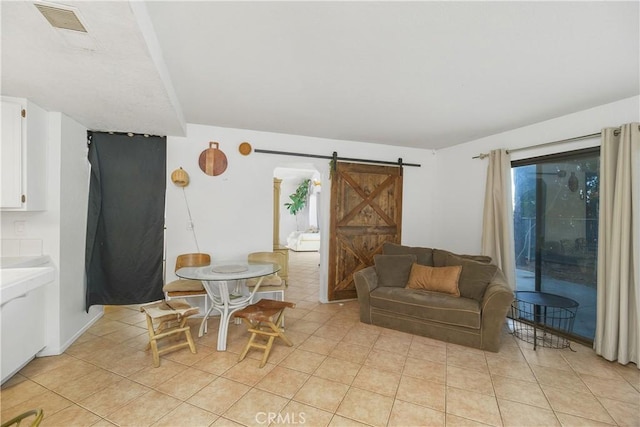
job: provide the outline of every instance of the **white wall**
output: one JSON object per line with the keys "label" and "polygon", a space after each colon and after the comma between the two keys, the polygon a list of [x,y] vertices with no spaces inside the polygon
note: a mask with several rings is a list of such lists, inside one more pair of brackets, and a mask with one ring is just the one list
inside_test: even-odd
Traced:
{"label": "white wall", "polygon": [[[2,212],[1,230],[3,239],[33,239],[42,241],[42,254],[49,255],[56,268],[56,278],[52,286],[47,287],[46,301],[47,307],[46,320],[47,345],[42,355],[61,354],[102,312],[102,307],[93,307],[87,315],[84,309],[85,288],[84,283],[84,260],[88,189],[88,163],[86,159],[86,128],[61,113],[49,112],[48,117],[47,172],[47,210],[40,212]],[[14,230],[14,221],[25,221],[25,234],[17,235]]]}
{"label": "white wall", "polygon": [[[640,97],[637,96],[609,104],[466,143],[437,151],[437,165],[436,180],[438,184],[433,203],[437,206],[434,216],[435,221],[434,238],[431,246],[445,248],[458,252],[479,253],[481,245],[482,221],[487,160],[472,159],[473,156],[499,148],[513,149],[532,146],[598,132],[605,127],[616,127],[626,123],[640,121]],[[514,160],[567,151],[600,145],[600,141],[597,137],[586,140],[518,151],[510,156]]]}
{"label": "white wall", "polygon": [[[249,141],[254,148],[328,155],[335,151],[341,156],[396,161],[400,156],[406,162],[423,164],[420,168],[404,167],[403,220],[403,242],[416,244],[432,240],[432,210],[431,195],[434,184],[435,158],[430,150],[426,150],[271,133],[188,124],[186,137],[167,137],[167,159],[168,177],[175,168],[182,167],[190,174],[191,183],[184,189],[191,210],[200,250],[211,254],[214,262],[243,258],[250,252],[272,250],[273,174],[275,167],[285,167],[299,163],[301,158],[256,153],[244,157],[237,152],[240,142]],[[167,281],[175,278],[172,267],[178,254],[195,251],[196,247],[191,231],[187,230],[188,215],[182,191],[168,180],[167,187],[167,270]],[[198,157],[208,146],[209,141],[218,141],[228,160],[228,167],[224,174],[215,177],[206,175],[198,168]],[[324,233],[321,242],[321,301],[326,299],[328,233]],[[322,188],[329,188],[329,160],[305,158],[321,173]],[[329,230],[329,191],[323,191],[321,195],[322,223],[320,229]]]}
{"label": "white wall", "polygon": [[102,312],[102,306],[92,306],[88,314],[85,310],[85,249],[90,167],[87,157],[87,129],[63,114],[53,113],[56,122],[60,122],[60,133],[52,134],[51,139],[59,138],[60,150],[60,285],[60,342],[62,349],[66,349]]}

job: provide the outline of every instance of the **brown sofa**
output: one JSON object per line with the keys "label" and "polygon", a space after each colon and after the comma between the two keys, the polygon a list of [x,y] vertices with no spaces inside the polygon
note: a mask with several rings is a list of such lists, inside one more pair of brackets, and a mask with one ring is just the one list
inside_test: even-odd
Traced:
{"label": "brown sofa", "polygon": [[[459,255],[439,249],[403,246],[385,242],[382,254],[374,257],[375,265],[358,271],[354,276],[360,308],[360,321],[367,323],[462,345],[495,352],[499,351],[501,332],[514,295],[501,270],[490,263],[491,259],[483,256]],[[410,280],[414,281],[414,265],[434,267],[462,267],[453,269],[458,275],[457,282],[459,295],[405,287]],[[432,269],[428,271],[444,271],[447,269]]]}

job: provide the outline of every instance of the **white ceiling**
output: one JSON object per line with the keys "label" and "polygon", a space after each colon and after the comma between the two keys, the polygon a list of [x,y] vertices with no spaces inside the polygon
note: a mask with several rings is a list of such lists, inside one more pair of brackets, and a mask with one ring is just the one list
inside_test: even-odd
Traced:
{"label": "white ceiling", "polygon": [[[184,136],[185,123],[192,123],[435,149],[461,143],[640,94],[640,17],[639,2],[338,2],[90,1],[56,3],[74,7],[90,34],[85,37],[52,28],[30,1],[2,2],[2,94],[29,98],[46,109],[63,112],[91,129]],[[76,47],[68,43],[71,34]]]}

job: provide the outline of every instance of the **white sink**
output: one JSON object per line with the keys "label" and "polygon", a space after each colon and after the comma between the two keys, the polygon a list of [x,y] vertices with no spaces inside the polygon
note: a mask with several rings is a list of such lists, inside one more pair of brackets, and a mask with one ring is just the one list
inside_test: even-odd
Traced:
{"label": "white sink", "polygon": [[0,269],[0,307],[5,305],[8,302],[16,298],[24,296],[29,292],[54,280],[54,268],[50,266],[45,266],[41,267],[11,268]]}

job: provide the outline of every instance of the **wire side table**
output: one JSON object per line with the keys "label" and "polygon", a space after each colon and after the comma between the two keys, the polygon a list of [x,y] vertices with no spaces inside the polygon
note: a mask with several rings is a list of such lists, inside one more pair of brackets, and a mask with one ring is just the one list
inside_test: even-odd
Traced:
{"label": "wire side table", "polygon": [[514,326],[513,336],[533,345],[535,351],[538,346],[550,348],[563,348],[570,347],[570,340],[556,334],[559,332],[568,334],[572,333],[575,316],[579,305],[575,300],[558,295],[543,292],[527,291],[517,291],[511,307],[511,316]]}

